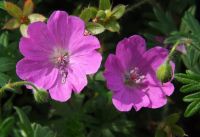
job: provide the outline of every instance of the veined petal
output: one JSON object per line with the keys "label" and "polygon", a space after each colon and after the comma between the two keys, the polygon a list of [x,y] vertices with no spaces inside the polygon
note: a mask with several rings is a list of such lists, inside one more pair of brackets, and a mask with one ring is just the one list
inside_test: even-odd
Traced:
{"label": "veined petal", "polygon": [[86,73],[84,74],[92,74],[96,73],[99,68],[101,64],[102,58],[101,54],[94,50],[95,51],[92,51],[88,53],[80,55],[76,54],[78,55],[74,55],[70,57],[70,64],[74,64],[79,65],[81,69]]}
{"label": "veined petal", "polygon": [[124,73],[123,68],[120,63],[118,59],[115,55],[111,54],[110,54],[107,59],[105,65],[105,70],[104,74],[103,74],[105,78],[107,81],[107,87],[113,91],[113,92],[121,90],[125,86],[124,83],[123,76],[124,78]]}
{"label": "veined petal", "polygon": [[70,83],[71,83],[73,91],[77,93],[80,93],[87,84],[87,79],[86,75],[83,70],[78,66],[80,65],[73,65],[73,66],[71,65],[68,69],[68,78]]}
{"label": "veined petal", "polygon": [[16,70],[17,75],[22,79],[25,80],[32,82],[37,86],[41,88],[43,88],[47,90],[52,87],[55,82],[57,78],[58,72],[59,71],[51,66],[52,65],[46,64],[42,61],[34,61],[24,58],[17,63]]}
{"label": "veined petal", "polygon": [[138,64],[141,60],[144,53],[146,49],[145,41],[141,36],[137,35],[133,35],[132,37],[123,39],[123,40],[118,43],[116,51],[116,55],[119,59],[125,70],[130,69],[131,69],[136,66],[138,65]]}
{"label": "veined petal", "polygon": [[71,96],[72,92],[72,88],[69,81],[67,79],[65,83],[62,83],[61,80],[61,76],[59,76],[58,81],[53,87],[49,89],[49,91],[51,98],[57,101],[64,102],[68,100]]}
{"label": "veined petal", "polygon": [[143,107],[144,107],[148,106],[150,102],[149,99],[146,94],[141,91],[139,91],[136,89],[126,89],[128,88],[124,89],[124,91],[120,91],[115,93],[114,94],[112,99],[113,103],[118,110],[121,111],[130,111],[130,110],[133,106],[137,112],[138,111]]}

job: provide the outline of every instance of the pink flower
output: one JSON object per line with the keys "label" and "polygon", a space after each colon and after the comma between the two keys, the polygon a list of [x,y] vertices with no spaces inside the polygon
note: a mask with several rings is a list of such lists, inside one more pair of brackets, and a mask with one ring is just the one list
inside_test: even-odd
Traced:
{"label": "pink flower", "polygon": [[85,26],[84,22],[80,18],[73,16],[69,16],[66,12],[62,11],[55,11],[51,16],[46,24],[42,22],[37,22],[29,25],[28,30],[28,38],[22,37],[19,45],[20,51],[25,57],[17,63],[16,70],[17,74],[21,79],[29,81],[33,83],[40,88],[48,90],[52,99],[63,102],[68,100],[71,96],[72,90],[76,93],[80,93],[83,88],[87,85],[87,79],[86,74],[92,74],[96,72],[100,66],[102,58],[100,54],[95,50],[101,47],[98,40],[96,37],[90,35],[88,36],[84,36]]}
{"label": "pink flower", "polygon": [[[171,82],[163,83],[163,84],[157,79],[156,75],[156,71],[161,64],[166,60],[168,53],[166,49],[159,47],[155,47],[146,51],[146,47],[145,40],[141,36],[135,35],[129,38],[126,38],[118,43],[116,51],[116,55],[110,54],[106,61],[105,65],[105,69],[104,76],[107,81],[107,86],[113,93],[112,101],[115,107],[120,111],[130,111],[133,106],[137,112],[139,110],[143,107],[153,108],[157,108],[161,107],[167,103],[167,97],[165,96],[169,96],[174,92],[174,87]],[[174,64],[172,63],[173,73],[174,71]]]}

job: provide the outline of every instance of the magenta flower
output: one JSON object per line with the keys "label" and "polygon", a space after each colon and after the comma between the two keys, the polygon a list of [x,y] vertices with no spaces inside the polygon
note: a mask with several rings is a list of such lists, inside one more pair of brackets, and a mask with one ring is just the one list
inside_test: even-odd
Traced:
{"label": "magenta flower", "polygon": [[[130,111],[133,106],[137,112],[139,110],[143,107],[153,108],[157,108],[161,107],[167,103],[167,97],[165,96],[169,96],[174,92],[174,87],[171,82],[163,83],[163,84],[157,79],[156,75],[156,71],[161,64],[166,60],[168,53],[166,49],[159,47],[155,47],[146,51],[145,40],[141,36],[135,35],[129,38],[126,38],[118,43],[116,51],[116,55],[110,54],[105,64],[105,69],[104,76],[107,81],[107,86],[113,93],[112,101],[115,107],[120,111]],[[172,62],[172,68],[174,73],[174,65]]]}
{"label": "magenta flower", "polygon": [[95,50],[100,48],[100,44],[97,38],[93,36],[84,36],[85,26],[84,22],[80,18],[73,16],[69,16],[66,12],[62,11],[55,11],[51,16],[46,24],[42,22],[37,22],[29,25],[28,30],[28,38],[22,37],[19,45],[20,51],[25,57],[17,63],[16,70],[17,74],[21,79],[29,81],[33,83],[40,88],[48,90],[52,99],[63,102],[68,100],[71,96],[72,90],[76,93],[80,93],[83,88],[87,85],[87,79],[86,74],[92,74],[96,72],[100,66],[102,58],[100,54]]}

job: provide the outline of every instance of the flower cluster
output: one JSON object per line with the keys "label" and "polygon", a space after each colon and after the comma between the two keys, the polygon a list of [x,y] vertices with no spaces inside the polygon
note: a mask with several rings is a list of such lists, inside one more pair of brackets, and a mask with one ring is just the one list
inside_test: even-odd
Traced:
{"label": "flower cluster", "polygon": [[[24,58],[17,63],[16,70],[17,74],[20,78],[31,82],[41,89],[48,90],[52,99],[63,102],[68,100],[71,97],[72,91],[79,94],[87,84],[87,79],[86,75],[96,73],[100,66],[102,58],[101,54],[96,50],[101,47],[98,40],[95,36],[89,35],[84,35],[85,29],[85,24],[80,18],[73,16],[69,16],[65,11],[55,11],[48,20],[46,25],[44,22],[38,22],[30,24],[28,28],[27,37],[22,37],[19,44],[20,52],[23,54]],[[113,98],[112,100],[115,107],[120,111],[129,111],[133,106],[138,112],[142,107],[155,108],[159,108],[166,104],[168,95],[169,96],[174,92],[174,85],[170,82],[162,83],[156,76],[156,72],[160,65],[162,65],[166,60],[169,52],[165,49],[160,47],[155,47],[146,51],[145,41],[141,36],[135,35],[129,38],[126,38],[117,44],[116,54],[110,54],[107,59],[105,65],[105,70],[104,75],[107,82],[107,86],[113,93]],[[174,73],[174,64],[171,62],[172,69]]]}

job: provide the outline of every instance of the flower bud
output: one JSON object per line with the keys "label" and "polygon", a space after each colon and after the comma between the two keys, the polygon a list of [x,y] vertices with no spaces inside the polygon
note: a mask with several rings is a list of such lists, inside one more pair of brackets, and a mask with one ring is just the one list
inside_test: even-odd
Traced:
{"label": "flower bud", "polygon": [[40,90],[34,91],[34,95],[33,93],[35,101],[38,103],[44,103],[48,101],[49,96],[48,92],[42,89],[38,89]]}
{"label": "flower bud", "polygon": [[156,74],[158,79],[163,83],[165,83],[171,80],[173,73],[172,75],[173,71],[172,73],[172,68],[169,62],[166,62],[162,64],[157,70]]}

